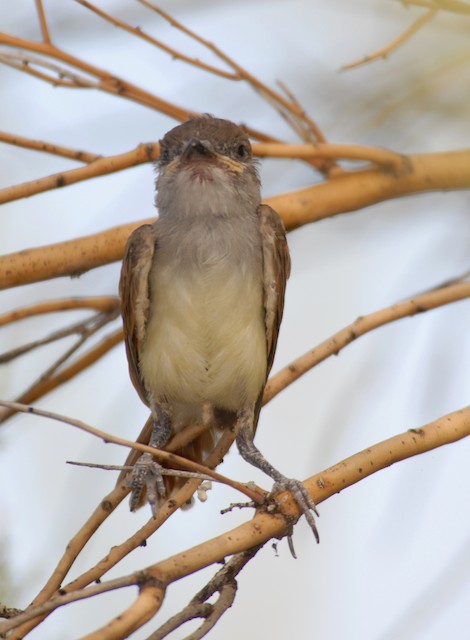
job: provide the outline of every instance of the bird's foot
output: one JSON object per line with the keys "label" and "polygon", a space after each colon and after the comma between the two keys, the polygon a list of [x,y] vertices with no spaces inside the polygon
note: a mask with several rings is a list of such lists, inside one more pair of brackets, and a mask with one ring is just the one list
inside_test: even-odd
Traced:
{"label": "bird's foot", "polygon": [[313,513],[319,518],[319,515],[315,503],[309,494],[304,485],[301,481],[282,476],[277,479],[273,487],[271,494],[276,494],[287,490],[291,493],[305,517],[316,539],[317,543],[319,543],[319,536],[315,520]]}
{"label": "bird's foot", "polygon": [[162,472],[162,467],[153,459],[152,454],[145,452],[137,461],[133,469],[129,482],[131,489],[130,510],[134,511],[140,506],[142,493],[145,487],[147,494],[147,499],[151,507],[153,516],[156,517],[158,507],[159,499],[164,498],[166,493]]}

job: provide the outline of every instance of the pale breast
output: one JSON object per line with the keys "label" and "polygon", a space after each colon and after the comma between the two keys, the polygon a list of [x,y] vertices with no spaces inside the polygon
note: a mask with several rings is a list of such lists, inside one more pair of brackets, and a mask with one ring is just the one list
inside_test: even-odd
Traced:
{"label": "pale breast", "polygon": [[223,249],[214,244],[212,259],[179,261],[172,260],[171,251],[157,254],[151,277],[152,302],[145,343],[140,362],[141,373],[147,388],[155,398],[163,395],[172,403],[202,404],[207,401],[221,408],[233,410],[255,402],[265,382],[266,368],[266,338],[265,334],[261,260],[233,249],[230,255],[222,255]]}

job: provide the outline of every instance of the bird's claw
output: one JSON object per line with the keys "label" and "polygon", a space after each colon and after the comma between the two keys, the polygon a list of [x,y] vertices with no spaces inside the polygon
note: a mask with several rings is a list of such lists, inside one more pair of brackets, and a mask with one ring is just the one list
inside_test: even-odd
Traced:
{"label": "bird's claw", "polygon": [[138,460],[133,468],[129,483],[131,489],[130,510],[135,511],[139,506],[142,493],[145,487],[147,494],[147,499],[151,507],[153,516],[156,517],[159,500],[159,498],[164,498],[166,494],[165,486],[162,473],[162,467],[155,461],[150,453],[144,453]]}
{"label": "bird's claw", "polygon": [[319,543],[319,536],[314,516],[313,516],[312,512],[319,518],[319,514],[314,501],[310,496],[303,483],[299,480],[283,477],[275,481],[272,491],[273,494],[279,493],[287,490],[291,493],[305,517],[315,537],[317,543]]}

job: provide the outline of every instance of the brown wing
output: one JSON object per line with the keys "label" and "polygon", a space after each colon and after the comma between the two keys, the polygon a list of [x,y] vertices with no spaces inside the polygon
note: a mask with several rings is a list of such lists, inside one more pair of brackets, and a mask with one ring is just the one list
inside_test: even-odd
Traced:
{"label": "brown wing", "polygon": [[[267,353],[267,361],[266,380],[271,369],[274,359],[279,331],[283,313],[286,283],[290,273],[290,258],[284,225],[278,214],[269,205],[260,205],[258,211],[262,241],[263,265],[264,303]],[[253,430],[256,431],[263,395],[264,388],[259,396],[255,406]]]}
{"label": "brown wing", "polygon": [[264,299],[267,354],[267,377],[272,366],[276,349],[279,330],[283,314],[286,283],[290,273],[290,258],[284,225],[280,217],[273,209],[266,205],[260,205],[259,210],[260,228],[262,239],[264,280]]}
{"label": "brown wing", "polygon": [[121,300],[121,308],[126,350],[131,380],[143,402],[148,406],[148,400],[139,373],[139,362],[142,346],[145,339],[149,308],[149,276],[156,247],[156,233],[153,225],[143,225],[135,230],[131,235],[127,243],[123,260],[119,288]]}

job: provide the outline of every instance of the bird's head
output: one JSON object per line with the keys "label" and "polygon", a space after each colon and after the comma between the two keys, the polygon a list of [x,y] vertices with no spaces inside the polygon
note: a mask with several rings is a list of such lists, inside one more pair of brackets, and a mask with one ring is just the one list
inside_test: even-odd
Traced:
{"label": "bird's head", "polygon": [[194,215],[200,210],[206,213],[214,212],[223,215],[225,207],[233,211],[234,201],[244,202],[252,208],[256,208],[260,201],[260,187],[256,164],[248,137],[242,128],[227,120],[205,115],[190,120],[170,130],[160,142],[160,157],[158,165],[157,192],[157,204],[161,215],[169,212],[174,215],[184,209]]}

